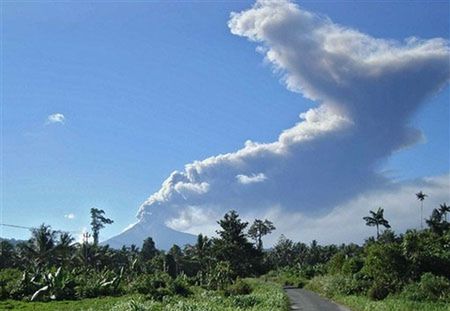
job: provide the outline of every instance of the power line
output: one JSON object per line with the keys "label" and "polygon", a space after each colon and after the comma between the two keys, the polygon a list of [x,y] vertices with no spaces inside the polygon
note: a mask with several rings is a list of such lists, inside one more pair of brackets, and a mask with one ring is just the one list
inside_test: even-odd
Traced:
{"label": "power line", "polygon": [[[0,226],[16,228],[21,229],[33,230],[38,228],[36,227],[30,227],[18,225],[10,224],[0,223]],[[58,230],[54,230],[55,232],[59,232],[76,233],[84,233],[81,231],[76,231]]]}

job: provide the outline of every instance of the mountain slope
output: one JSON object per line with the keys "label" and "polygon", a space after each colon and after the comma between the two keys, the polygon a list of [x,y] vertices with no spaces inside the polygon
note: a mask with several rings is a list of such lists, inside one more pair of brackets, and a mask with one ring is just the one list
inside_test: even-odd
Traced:
{"label": "mountain slope", "polygon": [[111,238],[101,243],[104,245],[108,244],[111,248],[121,248],[123,245],[128,246],[134,244],[138,247],[141,247],[144,240],[149,237],[152,237],[158,249],[167,250],[174,244],[181,246],[181,247],[186,244],[194,244],[196,240],[196,236],[191,234],[180,232],[172,229],[163,224],[152,221],[147,221],[143,219],[138,222],[118,235]]}

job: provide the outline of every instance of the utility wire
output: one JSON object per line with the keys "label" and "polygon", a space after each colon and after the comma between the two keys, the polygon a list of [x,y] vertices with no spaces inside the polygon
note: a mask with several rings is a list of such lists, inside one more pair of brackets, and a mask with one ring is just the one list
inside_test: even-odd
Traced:
{"label": "utility wire", "polygon": [[[14,228],[23,229],[31,230],[38,229],[35,227],[29,227],[18,225],[10,224],[0,223],[0,226],[6,227],[10,227]],[[59,232],[76,233],[84,233],[81,231],[73,231],[59,230],[55,230],[53,231]]]}

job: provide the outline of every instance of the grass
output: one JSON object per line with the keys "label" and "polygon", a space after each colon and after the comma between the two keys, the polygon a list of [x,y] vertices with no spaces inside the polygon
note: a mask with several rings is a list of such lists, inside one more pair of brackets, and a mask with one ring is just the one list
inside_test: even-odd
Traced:
{"label": "grass", "polygon": [[143,296],[137,295],[131,295],[119,297],[108,297],[70,301],[38,302],[29,302],[8,300],[6,301],[0,301],[0,310],[25,310],[48,311],[53,310],[74,311],[82,310],[91,311],[163,311],[237,311],[241,310],[256,311],[285,311],[289,310],[289,302],[280,285],[272,283],[267,283],[254,279],[247,279],[253,289],[252,294],[226,297],[218,292],[205,290],[201,288],[192,288],[195,294],[188,298],[183,298],[176,296],[172,297],[168,297],[161,302],[157,302],[150,300],[145,300]]}
{"label": "grass", "polygon": [[416,302],[394,297],[389,297],[381,301],[372,301],[366,297],[362,296],[336,296],[332,298],[335,300],[335,301],[347,306],[352,310],[357,311],[450,311],[450,305],[444,303],[422,302]]}
{"label": "grass", "polygon": [[339,280],[336,276],[327,275],[325,276],[319,276],[312,279],[309,282],[306,286],[306,288],[332,300],[348,307],[354,311],[450,311],[450,307],[448,304],[441,302],[420,302],[412,301],[400,296],[391,296],[379,301],[374,301],[363,295],[345,295],[345,286],[334,281]]}

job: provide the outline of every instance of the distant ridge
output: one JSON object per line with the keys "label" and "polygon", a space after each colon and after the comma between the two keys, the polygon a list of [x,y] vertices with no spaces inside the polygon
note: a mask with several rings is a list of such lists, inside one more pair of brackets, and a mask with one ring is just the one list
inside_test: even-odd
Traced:
{"label": "distant ridge", "polygon": [[27,241],[25,240],[19,240],[12,238],[11,239],[5,238],[0,238],[0,242],[2,241],[6,241],[10,243],[15,246],[20,243],[25,242]]}

